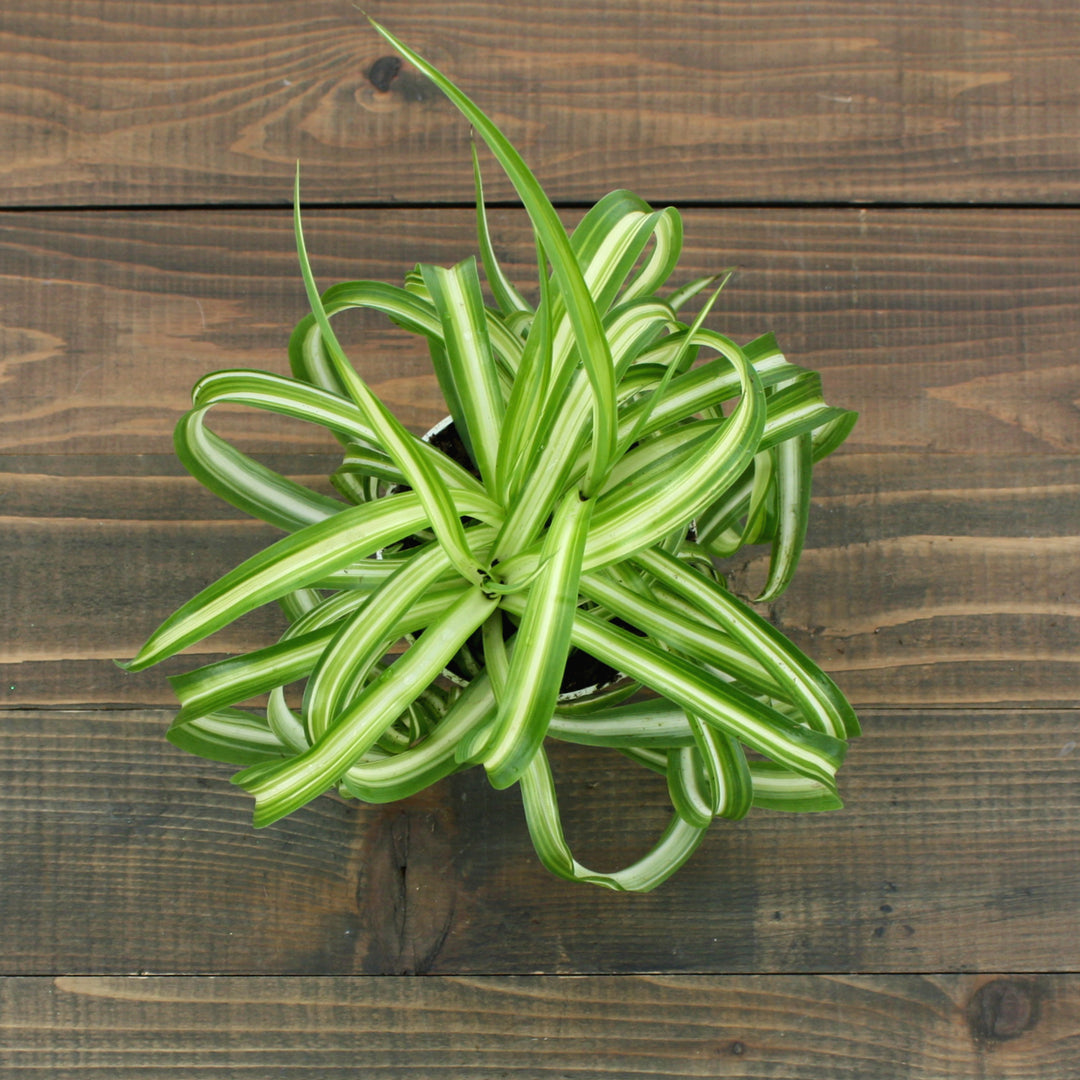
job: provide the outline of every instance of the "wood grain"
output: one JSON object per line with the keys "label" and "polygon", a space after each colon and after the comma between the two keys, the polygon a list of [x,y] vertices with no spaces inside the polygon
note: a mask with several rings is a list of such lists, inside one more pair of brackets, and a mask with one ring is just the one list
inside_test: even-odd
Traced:
{"label": "wood grain", "polygon": [[[823,371],[828,399],[861,411],[862,419],[847,447],[852,451],[1004,455],[1074,454],[1080,445],[1080,369],[1074,361],[1080,326],[1075,269],[1080,250],[1080,213],[1069,211],[884,211],[854,210],[694,210],[685,215],[686,238],[678,281],[734,264],[741,268],[709,322],[742,342],[772,328],[792,360]],[[197,378],[216,367],[256,367],[285,372],[287,334],[307,309],[297,269],[289,214],[274,211],[197,213],[0,214],[0,331],[3,341],[0,453],[172,453],[171,430]],[[381,210],[308,214],[308,245],[321,283],[365,277],[398,282],[417,261],[451,264],[476,251],[473,218],[469,211]],[[404,421],[419,431],[441,417],[443,408],[424,343],[375,317],[341,318],[345,340],[360,371]],[[250,411],[226,426],[248,450],[324,453],[334,444],[317,429]],[[521,214],[501,211],[492,221],[501,256],[514,277],[526,284],[534,277],[532,239]]]}
{"label": "wood grain", "polygon": [[[774,622],[833,674],[857,706],[1080,704],[1080,600],[1074,568],[1080,555],[1074,529],[1077,492],[1075,459],[1055,455],[1008,458],[896,453],[852,453],[820,465],[807,548],[794,583],[768,610]],[[118,669],[111,659],[132,656],[159,621],[206,585],[283,534],[241,516],[182,475],[173,458],[55,455],[17,459],[26,472],[0,471],[0,575],[8,582],[9,612],[0,625],[0,700],[22,705],[112,703],[171,705],[174,701],[164,677],[224,654],[270,644],[284,626],[273,605],[245,618],[180,658],[133,676]],[[764,548],[753,548],[730,564],[732,581],[745,595],[754,596],[765,578]],[[334,467],[330,456],[277,455],[268,458],[278,469],[316,482]],[[137,459],[140,475],[124,476],[123,469]]]}
{"label": "wood grain", "polygon": [[[843,812],[808,816],[758,811],[739,824],[717,823],[692,861],[654,894],[622,896],[553,879],[533,856],[516,791],[494,792],[476,769],[461,774],[404,803],[368,808],[326,797],[264,830],[250,828],[251,799],[227,782],[232,769],[184,755],[163,740],[169,714],[150,710],[19,710],[0,713],[0,924],[0,970],[8,974],[250,973],[299,974],[507,973],[1075,971],[1080,963],[1080,715],[1075,711],[969,710],[863,711],[864,730],[841,773]],[[569,839],[581,861],[603,870],[626,863],[653,844],[670,815],[664,783],[612,754],[556,746],[552,757]]]}
{"label": "wood grain", "polygon": [[47,1074],[65,1080],[107,1072],[120,1079],[185,1076],[226,1079],[251,1070],[267,1076],[318,1075],[329,1080],[354,1076],[360,1060],[365,1076],[409,1078],[448,1076],[463,1080],[611,1077],[641,1080],[657,1076],[830,1079],[851,1073],[863,1080],[1030,1080],[1076,1077],[1080,989],[1076,977],[904,976],[690,978],[657,976],[625,979],[505,978],[420,980],[370,979],[17,978],[0,981],[0,1070],[11,1076]]}
{"label": "wood grain", "polygon": [[[1072,0],[1019,4],[1011,0],[857,4],[836,0],[736,0],[720,5],[694,0],[553,0],[487,0],[466,4],[371,3],[370,11],[459,82],[503,127],[558,200],[594,200],[609,188],[628,187],[649,198],[716,201],[821,201],[1070,202],[1080,189],[1080,76],[1075,62],[1080,30]],[[396,66],[388,49],[350,4],[318,0],[300,6],[253,0],[172,4],[110,1],[74,7],[60,0],[7,0],[0,18],[0,132],[5,206],[286,202],[297,157],[304,161],[306,196],[320,201],[440,202],[472,199],[468,126],[414,69]],[[492,171],[491,196],[506,199],[511,191]]]}

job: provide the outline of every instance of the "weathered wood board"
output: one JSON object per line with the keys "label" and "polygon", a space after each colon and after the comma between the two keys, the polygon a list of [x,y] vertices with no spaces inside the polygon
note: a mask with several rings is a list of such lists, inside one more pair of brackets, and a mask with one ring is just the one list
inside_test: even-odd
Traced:
{"label": "weathered wood board", "polygon": [[[265,830],[252,830],[250,797],[228,783],[231,767],[202,761],[172,748],[162,737],[170,716],[165,710],[23,710],[0,713],[0,916],[0,970],[9,974],[171,972],[298,974],[490,973],[1075,971],[1080,963],[1080,726],[1076,711],[971,709],[862,711],[866,735],[855,743],[840,779],[845,810],[818,816],[756,811],[739,824],[716,823],[692,861],[660,889],[647,895],[620,895],[555,880],[535,861],[516,790],[495,793],[479,770],[463,773],[402,804],[371,808],[325,797]],[[670,815],[665,784],[610,752],[555,746],[552,758],[569,840],[583,863],[603,870],[629,862],[654,844]]]}
{"label": "weathered wood board", "polygon": [[[854,3],[847,0],[614,0],[608,2],[485,0],[470,5],[373,0],[367,10],[453,78],[499,122],[558,200],[592,200],[608,188],[627,187],[650,199],[726,202],[767,201],[1068,202],[1075,197],[1080,159],[1080,25],[1073,0]],[[331,202],[460,202],[472,199],[468,125],[413,67],[402,66],[353,5],[327,0],[291,4],[262,0],[175,4],[116,1],[73,7],[62,0],[6,0],[0,19],[0,200],[5,206],[286,203],[296,160],[303,159],[306,197]],[[506,199],[512,192],[492,169],[490,197]]]}
{"label": "weathered wood board", "polygon": [[759,976],[694,978],[661,975],[620,979],[482,978],[437,980],[269,978],[176,979],[46,978],[0,980],[0,1073],[11,1076],[41,1075],[70,1080],[106,1072],[120,1080],[174,1077],[179,1066],[198,1080],[228,1080],[251,1072],[274,1077],[315,1074],[327,1080],[363,1075],[408,1080],[446,1075],[457,1080],[535,1080],[551,1076],[574,1080],[608,1077],[643,1080],[658,1076],[823,1080],[854,1074],[862,1080],[1074,1080],[1079,1049],[1080,988],[1075,977],[918,976],[860,977]]}

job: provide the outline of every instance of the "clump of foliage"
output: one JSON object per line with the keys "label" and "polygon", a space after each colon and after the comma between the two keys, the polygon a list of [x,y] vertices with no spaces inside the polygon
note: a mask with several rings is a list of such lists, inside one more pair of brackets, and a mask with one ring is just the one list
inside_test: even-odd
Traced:
{"label": "clump of foliage", "polygon": [[[375,803],[405,798],[457,770],[479,763],[496,789],[519,785],[531,836],[543,864],[562,877],[622,890],[650,890],[688,859],[714,818],[741,819],[752,807],[815,812],[839,807],[834,776],[858,721],[839,689],[821,670],[727,586],[715,563],[747,543],[771,543],[768,579],[760,600],[774,599],[791,580],[805,536],[813,464],[842,443],[855,415],[825,404],[818,374],[787,362],[770,333],[742,346],[703,325],[724,280],[703,278],[660,295],[679,258],[683,224],[674,208],[655,210],[625,190],[603,197],[569,236],[531,172],[493,123],[445,77],[379,26],[386,39],[433,80],[473,125],[511,179],[534,226],[540,299],[531,305],[505,275],[493,252],[476,168],[479,249],[494,306],[485,301],[474,258],[448,269],[421,264],[400,288],[369,280],[338,284],[319,295],[305,251],[296,189],[296,240],[311,310],[289,343],[293,378],[252,370],[218,371],[200,380],[176,433],[177,452],[194,477],[232,504],[290,533],[205,589],[166,620],[127,667],[136,671],[171,656],[262,604],[278,601],[291,622],[277,643],[173,678],[181,708],[168,734],[174,744],[211,759],[243,765],[233,780],[255,798],[255,825],[272,823],[328,791]],[[675,815],[651,853],[617,873],[594,873],[577,862],[564,841],[545,740],[615,749],[666,777]],[[335,313],[370,308],[425,339],[467,461],[464,465],[403,428],[348,361],[330,323]],[[209,409],[222,403],[246,405],[323,425],[345,445],[343,465],[330,477],[341,500],[308,489],[240,452],[204,426]],[[580,701],[559,696],[569,655],[594,656],[621,677]],[[713,289],[693,321],[679,321],[681,306]],[[284,687],[305,683],[300,711],[287,704]],[[266,714],[237,706],[268,692]]]}

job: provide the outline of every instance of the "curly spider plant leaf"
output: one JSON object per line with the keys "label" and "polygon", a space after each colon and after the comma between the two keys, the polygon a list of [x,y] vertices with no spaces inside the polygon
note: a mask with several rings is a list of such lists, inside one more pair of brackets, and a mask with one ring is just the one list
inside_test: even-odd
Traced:
{"label": "curly spider plant leaf", "polygon": [[615,385],[609,345],[601,324],[596,305],[557,213],[533,175],[516,150],[488,117],[440,72],[372,19],[374,27],[385,39],[430,78],[469,120],[502,165],[528,212],[541,243],[547,252],[574,331],[578,358],[584,364],[593,392],[593,450],[584,488],[586,496],[599,485],[615,452],[614,407]]}
{"label": "curly spider plant leaf", "polygon": [[363,691],[329,729],[307,751],[287,761],[254,765],[234,776],[234,782],[256,797],[255,824],[267,825],[308,803],[311,799],[333,788],[341,777],[417,697],[422,689],[433,681],[470,634],[479,627],[497,603],[477,586],[471,589],[427,627],[422,638]]}
{"label": "curly spider plant leaf", "polygon": [[578,593],[578,585],[588,527],[595,503],[571,489],[564,497],[555,514],[542,551],[540,571],[529,590],[514,652],[506,674],[495,729],[481,757],[493,787],[504,788],[518,781],[542,743],[556,703],[562,672],[565,668]]}
{"label": "curly spider plant leaf", "polygon": [[486,490],[497,490],[497,458],[504,411],[504,402],[487,329],[488,323],[475,261],[471,258],[448,270],[431,266],[421,266],[422,276],[441,322],[447,366],[447,380],[453,387],[452,396],[458,403],[458,414],[451,411],[459,431],[468,433],[469,448]]}
{"label": "curly spider plant leaf", "polygon": [[531,313],[532,309],[503,271],[495,252],[489,228],[484,197],[479,158],[474,140],[471,144],[475,191],[475,200],[477,215],[477,237],[486,278],[502,312],[507,315],[517,312]]}
{"label": "curly spider plant leaf", "polygon": [[686,862],[704,839],[707,828],[688,823],[680,814],[675,814],[660,839],[650,852],[626,868],[611,874],[593,872],[577,862],[564,838],[555,786],[546,755],[541,748],[534,757],[520,784],[527,825],[537,854],[544,866],[554,874],[568,880],[590,883],[616,891],[649,892],[668,878]]}
{"label": "curly spider plant leaf", "polygon": [[296,241],[305,288],[322,336],[322,341],[330,355],[335,373],[360,409],[381,444],[407,479],[421,501],[431,526],[453,562],[467,580],[483,580],[485,570],[469,547],[460,519],[449,490],[427,455],[418,448],[417,441],[373,393],[349,362],[332,328],[313,277],[305,245],[300,215],[299,170],[298,165],[294,190],[294,220]]}

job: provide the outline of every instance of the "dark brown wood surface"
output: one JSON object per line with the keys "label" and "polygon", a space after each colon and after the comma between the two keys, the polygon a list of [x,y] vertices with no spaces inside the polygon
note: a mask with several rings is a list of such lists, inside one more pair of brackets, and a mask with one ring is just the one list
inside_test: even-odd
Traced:
{"label": "dark brown wood surface", "polygon": [[[589,0],[483,0],[465,5],[431,0],[372,0],[367,9],[454,79],[502,124],[557,199],[593,200],[609,187],[628,187],[651,199],[707,200],[1071,202],[1080,165],[1080,18],[1073,0],[888,0],[875,4],[843,0]],[[471,199],[467,125],[413,68],[400,66],[354,5],[336,0],[220,0],[181,4],[116,0],[72,5],[65,0],[5,0],[0,17],[0,136],[4,205],[278,203],[289,200],[295,160],[303,159],[307,197],[329,201],[442,202]],[[505,199],[510,189],[492,173],[491,195]]]}
{"label": "dark brown wood surface", "polygon": [[[253,614],[194,654],[132,677],[115,667],[171,608],[278,534],[215,501],[181,471],[170,438],[195,379],[218,367],[286,368],[286,334],[306,309],[286,210],[295,160],[302,159],[309,245],[322,284],[362,276],[398,281],[417,260],[449,264],[475,251],[468,125],[344,3],[198,0],[185,4],[8,0],[0,13],[0,842],[0,1077],[373,1075],[483,1077],[697,1076],[1080,1080],[1080,457],[1080,15],[1071,0],[859,3],[851,0],[373,2],[368,8],[462,84],[519,145],[572,225],[585,205],[616,186],[686,208],[685,276],[739,266],[709,323],[741,341],[772,328],[792,360],[821,370],[828,399],[862,413],[849,444],[817,469],[808,547],[793,586],[766,613],[831,673],[858,706],[865,730],[840,774],[845,810],[815,817],[756,812],[738,825],[717,825],[690,864],[654,894],[625,897],[552,879],[534,860],[516,793],[495,791],[473,770],[400,805],[364,808],[326,797],[264,831],[250,828],[251,800],[228,782],[230,769],[181,754],[163,739],[172,706],[165,674],[271,639],[275,613]],[[553,758],[570,840],[581,860],[604,870],[644,852],[667,820],[667,792],[616,756],[564,747]],[[364,374],[408,426],[422,431],[444,412],[423,344],[375,318],[350,318],[342,335]],[[242,411],[222,413],[215,428],[281,470],[323,484],[337,448],[316,429]],[[532,279],[532,240],[519,210],[493,212],[498,253],[520,280]],[[761,581],[763,560],[751,554],[728,567],[740,589]],[[513,197],[489,164],[488,197]]]}
{"label": "dark brown wood surface", "polygon": [[0,1069],[7,1075],[75,1080],[90,1075],[174,1078],[182,1062],[185,1075],[206,1080],[247,1075],[283,1077],[316,1075],[327,1080],[357,1076],[466,1080],[612,1077],[641,1080],[659,1076],[831,1080],[839,1076],[887,1076],[895,1080],[1073,1080],[1078,1074],[1080,999],[1074,981],[1059,977],[952,976],[695,978],[664,976],[582,980],[535,977],[431,980],[80,978],[0,980]]}
{"label": "dark brown wood surface", "polygon": [[[894,453],[845,456],[820,467],[808,546],[795,582],[770,611],[775,622],[831,672],[858,706],[1074,706],[1080,696],[1076,518],[1077,470],[1068,457],[1056,453],[991,461],[976,455]],[[282,534],[269,527],[239,517],[178,473],[174,461],[154,454],[140,460],[134,477],[127,458],[32,454],[17,463],[29,472],[0,471],[0,571],[8,581],[9,616],[0,626],[0,682],[12,700],[27,706],[70,704],[170,705],[174,700],[163,675],[195,666],[220,653],[266,645],[283,626],[273,608],[247,617],[186,656],[137,675],[125,674],[111,660],[131,657],[158,622],[200,589]],[[277,455],[266,459],[314,482],[333,466],[329,456]],[[734,583],[749,593],[762,582],[763,555],[734,565]]]}
{"label": "dark brown wood surface", "polygon": [[[1075,971],[1080,964],[1077,861],[1080,856],[1080,749],[1075,711],[970,709],[862,710],[867,736],[853,747],[841,781],[843,812],[800,816],[757,811],[739,824],[717,823],[679,876],[648,895],[618,895],[553,879],[533,857],[517,791],[495,792],[475,769],[401,804],[371,808],[326,797],[265,830],[252,831],[250,797],[227,782],[232,769],[186,756],[162,739],[170,714],[163,710],[15,709],[0,714],[0,814],[3,819],[0,969],[13,974],[168,972],[299,974],[741,972]],[[600,870],[623,865],[653,845],[670,816],[665,784],[609,752],[555,746],[552,759],[569,839],[581,861]]]}

